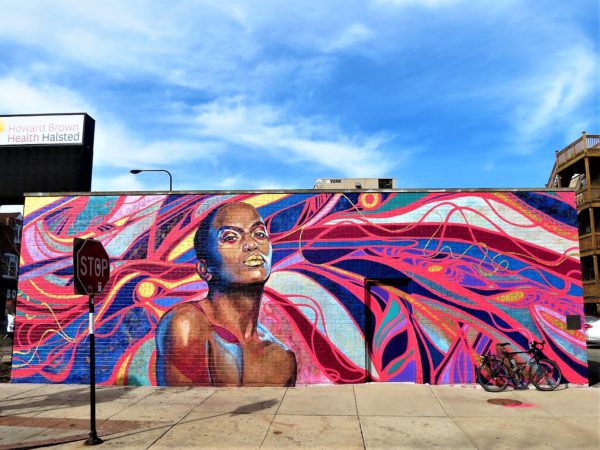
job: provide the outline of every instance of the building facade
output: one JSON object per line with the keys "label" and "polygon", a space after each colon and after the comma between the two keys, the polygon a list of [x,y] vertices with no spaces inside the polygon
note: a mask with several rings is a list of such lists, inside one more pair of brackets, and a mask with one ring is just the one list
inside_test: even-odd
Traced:
{"label": "building facade", "polygon": [[479,356],[493,349],[496,342],[510,342],[514,350],[525,350],[530,340],[546,341],[545,354],[559,363],[566,383],[587,383],[587,355],[583,331],[567,327],[567,319],[583,315],[581,272],[574,191],[554,190],[345,191],[136,193],[28,197],[26,201],[12,376],[12,382],[87,383],[89,379],[88,298],[73,292],[73,238],[93,238],[102,242],[110,258],[111,277],[102,294],[95,297],[96,379],[100,384],[155,385],[279,385],[402,381],[433,384],[474,383]]}
{"label": "building facade", "polygon": [[[19,213],[0,213],[0,324],[4,325],[7,313],[14,314],[15,303],[17,296],[17,287],[22,223],[22,215]],[[0,335],[6,331],[3,329]]]}
{"label": "building facade", "polygon": [[585,310],[586,314],[600,314],[600,274],[599,270],[600,244],[600,135],[589,135],[584,131],[581,137],[556,153],[556,160],[547,187],[552,188],[569,187],[575,189],[579,239],[580,246]]}

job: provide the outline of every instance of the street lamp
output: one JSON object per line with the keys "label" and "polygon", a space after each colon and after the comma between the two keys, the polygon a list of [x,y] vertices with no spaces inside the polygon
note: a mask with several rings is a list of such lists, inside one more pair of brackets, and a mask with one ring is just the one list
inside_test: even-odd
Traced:
{"label": "street lamp", "polygon": [[129,172],[133,174],[138,174],[142,172],[164,172],[168,174],[169,178],[169,191],[172,191],[172,177],[171,173],[167,170],[163,169],[133,169]]}

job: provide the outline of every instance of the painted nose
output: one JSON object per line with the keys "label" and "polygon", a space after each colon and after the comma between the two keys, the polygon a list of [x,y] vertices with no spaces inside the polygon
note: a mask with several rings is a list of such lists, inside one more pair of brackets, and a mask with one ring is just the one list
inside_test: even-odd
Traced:
{"label": "painted nose", "polygon": [[258,248],[258,244],[254,239],[250,238],[246,238],[243,245],[243,250],[248,251],[252,251],[257,249]]}

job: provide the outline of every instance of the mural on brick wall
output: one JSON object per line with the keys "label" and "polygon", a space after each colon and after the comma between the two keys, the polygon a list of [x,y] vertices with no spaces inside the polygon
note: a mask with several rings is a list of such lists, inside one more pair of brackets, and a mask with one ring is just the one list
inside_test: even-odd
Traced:
{"label": "mural on brick wall", "polygon": [[209,286],[206,298],[178,304],[161,317],[155,336],[156,350],[156,375],[159,385],[211,384],[216,385],[294,385],[296,377],[296,356],[257,321],[265,284],[271,274],[272,248],[266,225],[257,210],[249,204],[238,202],[226,203],[215,209],[205,218],[196,231],[194,238],[194,248],[197,259],[196,267],[199,277]]}
{"label": "mural on brick wall", "polygon": [[566,314],[582,314],[582,294],[574,198],[572,192],[479,192],[268,193],[119,196],[78,196],[27,198],[22,247],[12,382],[88,383],[89,356],[87,297],[73,295],[72,241],[74,237],[100,239],[111,258],[111,278],[102,295],[96,297],[97,382],[108,384],[282,385],[376,381],[412,381],[420,383],[472,383],[479,354],[491,350],[496,342],[511,342],[515,349],[525,349],[529,340],[546,340],[545,355],[559,362],[566,382],[583,383],[588,379],[585,338],[581,330],[566,330]]}

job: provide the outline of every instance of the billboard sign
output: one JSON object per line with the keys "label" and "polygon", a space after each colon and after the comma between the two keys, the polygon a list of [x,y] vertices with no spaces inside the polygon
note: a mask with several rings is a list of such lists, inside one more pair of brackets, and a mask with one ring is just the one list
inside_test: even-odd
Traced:
{"label": "billboard sign", "polygon": [[37,116],[33,115],[23,116],[0,116],[0,146],[45,145],[76,144],[82,144],[84,133],[84,114],[69,114],[67,115],[41,115]]}
{"label": "billboard sign", "polygon": [[93,149],[95,120],[85,113],[60,113],[51,114],[0,115],[0,204],[23,204],[25,193],[48,192],[89,192],[91,188],[91,178],[93,162]]}

